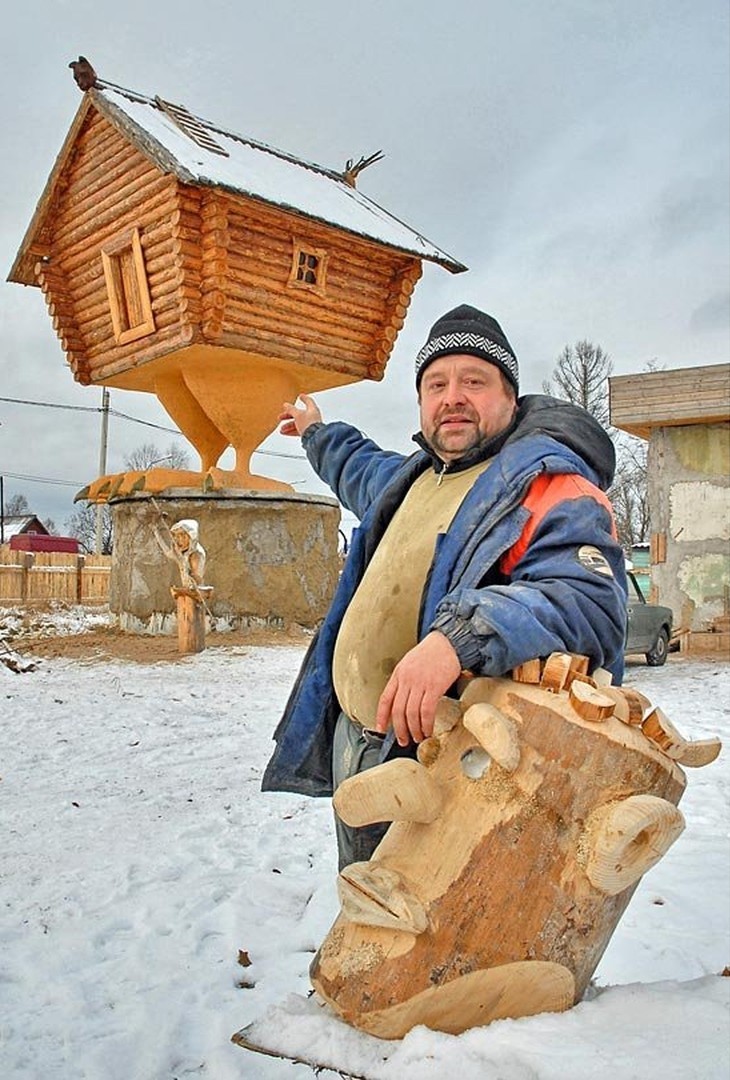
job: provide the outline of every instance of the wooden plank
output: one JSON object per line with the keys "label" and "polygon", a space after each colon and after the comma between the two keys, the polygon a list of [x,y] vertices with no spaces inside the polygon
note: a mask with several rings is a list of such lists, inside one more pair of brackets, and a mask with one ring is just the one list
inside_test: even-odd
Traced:
{"label": "wooden plank", "polygon": [[5,544],[0,549],[0,603],[7,604],[21,603],[25,600],[27,591],[26,583],[28,562],[32,560],[30,553],[10,549],[9,545]]}
{"label": "wooden plank", "polygon": [[92,561],[85,560],[80,572],[80,602],[85,604],[104,603],[108,602],[111,570],[111,556],[102,556],[96,555],[91,557]]}
{"label": "wooden plank", "polygon": [[[342,309],[372,322],[375,327],[382,324],[384,310],[389,295],[387,278],[362,275],[357,278],[353,276],[353,267],[333,256],[330,260],[326,288],[323,295],[307,290],[301,290],[301,294],[314,298],[315,302],[336,304]],[[220,273],[229,274],[232,282],[243,283],[251,281],[263,282],[266,287],[287,287],[289,292],[298,291],[289,284],[291,253],[285,258],[282,254],[273,254],[270,249],[262,248],[243,255],[232,247],[221,262]],[[211,257],[203,252],[204,275],[211,270]]]}
{"label": "wooden plank", "polygon": [[74,554],[34,552],[34,562],[28,571],[26,600],[57,600],[73,603],[78,601],[78,580],[79,556]]}
{"label": "wooden plank", "polygon": [[611,421],[616,427],[647,438],[652,427],[730,421],[730,364],[712,365],[613,377],[609,379]]}
{"label": "wooden plank", "polygon": [[[329,279],[332,274],[348,288],[354,279],[361,289],[381,295],[388,287],[392,279],[394,267],[393,262],[372,261],[365,255],[359,258],[356,252],[351,250],[340,240],[330,239],[325,248],[329,256],[328,281],[327,292],[333,287]],[[288,278],[293,251],[292,236],[282,232],[258,230],[250,228],[241,233],[231,228],[229,255],[234,265],[246,267],[252,259],[260,260],[274,268],[283,267]],[[325,242],[320,240],[320,246],[325,246]]]}

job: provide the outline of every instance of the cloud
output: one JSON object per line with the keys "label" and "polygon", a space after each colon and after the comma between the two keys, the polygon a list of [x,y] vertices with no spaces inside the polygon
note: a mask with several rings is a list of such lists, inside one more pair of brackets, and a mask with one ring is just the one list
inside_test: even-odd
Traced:
{"label": "cloud", "polygon": [[724,184],[725,177],[706,175],[685,179],[664,192],[659,201],[651,223],[654,253],[661,255],[687,245],[703,235],[725,230],[727,221],[728,197]]}
{"label": "cloud", "polygon": [[730,291],[719,292],[708,299],[692,311],[689,321],[689,328],[695,332],[703,332],[721,330],[727,332],[730,327]]}
{"label": "cloud", "polygon": [[[716,364],[727,356],[729,57],[727,0],[650,0],[591,5],[579,0],[489,0],[372,0],[366,9],[333,0],[298,5],[282,0],[252,7],[209,0],[203,34],[199,6],[188,0],[130,0],[122,8],[108,0],[59,0],[43,5],[9,5],[3,24],[6,55],[0,73],[5,157],[3,198],[0,202],[0,262],[6,275],[81,98],[66,64],[81,51],[111,81],[187,104],[192,111],[306,158],[336,167],[350,157],[383,148],[385,161],[363,174],[361,190],[471,268],[457,277],[427,265],[382,382],[328,391],[321,401],[328,418],[345,417],[383,444],[407,453],[416,417],[412,359],[435,318],[460,302],[472,303],[496,314],[520,356],[525,392],[538,391],[563,346],[585,336],[609,350],[620,371],[640,370],[652,356],[669,367],[685,365],[688,355]],[[97,407],[101,390],[74,384],[38,290],[0,282],[0,394]],[[97,472],[99,416],[4,405],[0,410],[0,466],[4,471],[86,482]],[[70,514],[72,489],[18,482],[7,494],[24,489],[37,512],[63,521]],[[113,418],[110,433],[110,470],[151,433],[137,424]],[[171,424],[153,396],[113,390],[113,407],[151,422]],[[307,463],[266,458],[259,471],[288,468],[296,481],[312,476]],[[281,451],[291,452],[297,441],[281,439]],[[166,446],[170,436],[152,433]]]}

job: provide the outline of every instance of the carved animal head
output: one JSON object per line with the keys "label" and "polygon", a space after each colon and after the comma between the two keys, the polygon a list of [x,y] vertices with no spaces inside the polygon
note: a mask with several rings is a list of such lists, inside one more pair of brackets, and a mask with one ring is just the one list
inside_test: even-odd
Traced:
{"label": "carved animal head", "polygon": [[656,712],[641,694],[598,684],[586,675],[584,659],[555,653],[542,667],[533,668],[532,684],[506,679],[476,679],[467,684],[459,701],[443,699],[433,737],[419,746],[418,761],[400,758],[349,779],[335,794],[336,811],[350,826],[388,820],[393,823],[370,861],[345,867],[338,882],[342,910],[312,965],[313,986],[349,1022],[384,1038],[400,1037],[418,1022],[452,1033],[502,1017],[568,1008],[581,996],[640,877],[661,858],[684,828],[683,817],[676,807],[686,783],[676,758],[692,758],[687,764],[707,763],[720,751],[717,739],[689,744],[672,728],[671,754],[652,735]]}

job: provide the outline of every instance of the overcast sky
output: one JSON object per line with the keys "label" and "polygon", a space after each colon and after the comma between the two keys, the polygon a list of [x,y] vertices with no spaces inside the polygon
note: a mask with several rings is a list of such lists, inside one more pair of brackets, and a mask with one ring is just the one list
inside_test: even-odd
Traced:
{"label": "overcast sky", "polygon": [[[727,362],[730,349],[730,11],[727,0],[373,0],[363,5],[334,0],[266,0],[261,3],[176,0],[25,0],[4,10],[0,73],[3,163],[0,214],[0,396],[98,408],[102,391],[75,384],[50,324],[40,290],[4,282],[81,97],[67,64],[83,53],[103,79],[186,105],[194,113],[324,165],[340,169],[346,160],[381,149],[386,158],[361,175],[358,188],[471,268],[459,276],[427,263],[383,382],[327,392],[318,398],[328,418],[348,418],[387,446],[407,452],[417,423],[412,360],[434,319],[457,303],[470,302],[498,317],[520,359],[522,392],[538,392],[564,345],[585,338],[604,346],[619,373],[639,372],[651,361],[670,368]],[[73,510],[73,492],[98,474],[100,414],[0,403],[0,468],[7,498],[22,491],[40,517],[52,516],[60,529]],[[124,456],[145,440],[167,448],[171,435],[112,417],[107,471],[121,470]],[[256,455],[255,469],[295,482],[298,491],[319,491],[306,462]],[[150,422],[173,426],[154,396],[112,390],[112,408]],[[267,447],[298,454],[298,443],[274,435]],[[69,486],[16,477],[66,481]]]}

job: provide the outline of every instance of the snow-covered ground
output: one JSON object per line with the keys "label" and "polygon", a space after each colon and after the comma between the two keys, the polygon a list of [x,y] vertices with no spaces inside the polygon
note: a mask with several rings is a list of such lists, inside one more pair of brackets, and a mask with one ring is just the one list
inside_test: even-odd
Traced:
{"label": "snow-covered ground", "polygon": [[[259,781],[271,748],[271,736],[304,650],[296,645],[218,648],[171,663],[43,659],[35,670],[16,674],[0,663],[0,793],[2,840],[0,871],[0,1077],[15,1080],[218,1080],[311,1077],[310,1067],[252,1054],[230,1043],[231,1034],[253,1021],[271,1041],[280,1038],[329,1065],[376,1080],[630,1080],[726,1080],[730,1072],[730,979],[718,975],[730,961],[730,874],[728,750],[704,770],[688,770],[688,789],[682,804],[688,827],[669,853],[643,880],[611,941],[586,1000],[568,1013],[501,1022],[455,1037],[417,1029],[400,1043],[383,1043],[345,1027],[308,998],[308,963],[336,913],[335,848],[329,801],[259,793]],[[663,670],[630,663],[626,680],[660,706],[687,736],[730,735],[730,663],[673,656]],[[65,630],[77,631],[85,616],[66,617]],[[250,957],[250,967],[238,965],[239,949]]]}

